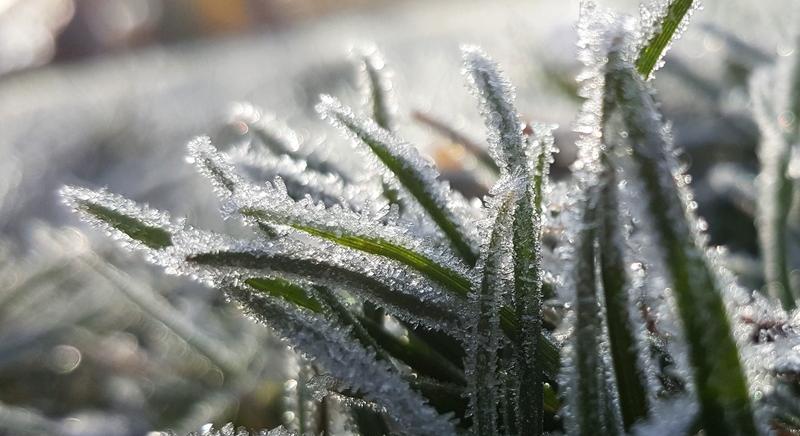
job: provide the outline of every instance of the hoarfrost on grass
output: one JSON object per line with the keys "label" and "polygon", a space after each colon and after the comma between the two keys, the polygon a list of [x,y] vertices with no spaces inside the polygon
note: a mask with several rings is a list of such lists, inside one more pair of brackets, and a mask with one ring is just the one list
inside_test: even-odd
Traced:
{"label": "hoarfrost on grass", "polygon": [[429,160],[422,157],[414,146],[403,141],[379,126],[373,120],[356,117],[351,110],[331,96],[321,96],[321,101],[316,108],[322,117],[341,129],[355,141],[372,152],[366,153],[370,162],[387,179],[392,180],[392,188],[402,192],[408,200],[407,205],[416,203],[420,206],[411,214],[417,216],[428,216],[438,228],[436,233],[451,243],[455,252],[471,265],[477,258],[477,235],[472,227],[466,225],[467,216],[461,211],[471,208],[461,197],[452,194],[448,183],[440,180],[438,171]]}
{"label": "hoarfrost on grass", "polygon": [[454,428],[447,417],[439,414],[417,393],[411,390],[409,386],[387,363],[375,360],[374,354],[349,339],[347,330],[336,326],[321,318],[309,314],[287,304],[267,299],[239,289],[229,289],[229,294],[255,319],[270,326],[298,350],[338,379],[344,382],[370,400],[386,407],[393,420],[402,427],[402,431],[407,434],[434,435],[455,435]]}

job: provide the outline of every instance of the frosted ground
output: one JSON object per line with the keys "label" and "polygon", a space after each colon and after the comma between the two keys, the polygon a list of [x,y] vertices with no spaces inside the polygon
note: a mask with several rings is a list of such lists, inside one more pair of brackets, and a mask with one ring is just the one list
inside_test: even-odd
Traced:
{"label": "frosted ground", "polygon": [[[323,91],[353,103],[358,101],[346,48],[356,42],[376,41],[395,71],[404,135],[427,148],[441,145],[441,139],[409,120],[408,109],[421,109],[457,125],[474,139],[484,136],[476,108],[461,79],[458,45],[463,42],[480,44],[500,62],[518,87],[520,109],[529,119],[562,125],[557,142],[565,148],[558,156],[562,170],[572,157],[570,126],[578,104],[564,91],[577,68],[573,50],[577,2],[446,2],[418,2],[367,12],[332,17],[283,33],[162,49],[0,78],[0,145],[4,158],[0,163],[0,231],[5,242],[0,308],[0,380],[4,387],[0,398],[8,405],[0,413],[6,425],[53,434],[139,434],[148,429],[168,426],[181,433],[218,419],[217,411],[245,406],[242,399],[260,379],[282,380],[285,356],[264,331],[223,305],[215,293],[148,269],[140,260],[114,250],[95,232],[85,231],[56,199],[55,190],[63,184],[102,187],[188,218],[192,224],[218,230],[236,226],[219,221],[213,191],[184,161],[186,140],[204,132],[223,143],[231,132],[222,128],[233,101],[248,100],[272,111],[301,133],[302,139],[337,164],[358,168],[358,161],[334,150],[350,150],[331,129],[318,121],[313,109]],[[712,158],[748,164],[758,134],[748,114],[744,88],[729,72],[725,83],[714,83],[726,67],[720,60],[733,56],[746,67],[763,54],[789,54],[778,42],[781,32],[788,32],[789,14],[755,10],[757,5],[709,2],[671,55],[677,61],[657,79],[668,117],[674,121],[677,142],[688,149],[702,213],[707,211],[714,238],[741,252],[742,272],[750,274],[747,235],[732,235],[714,216],[727,167],[709,167]],[[735,31],[744,41],[755,42],[759,52],[737,51],[699,23]],[[622,2],[634,13],[635,2]],[[131,360],[139,366],[123,368]],[[744,276],[755,284],[760,278]]]}

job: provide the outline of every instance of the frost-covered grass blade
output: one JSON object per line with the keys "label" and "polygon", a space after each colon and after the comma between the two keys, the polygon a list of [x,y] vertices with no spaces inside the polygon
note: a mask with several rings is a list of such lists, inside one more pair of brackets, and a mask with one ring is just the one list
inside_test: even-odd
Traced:
{"label": "frost-covered grass blade", "polygon": [[636,63],[636,69],[645,79],[650,78],[653,72],[657,67],[674,38],[679,35],[682,27],[700,0],[670,0],[662,14],[654,16],[655,22],[647,23],[641,23],[641,25],[651,26],[653,33],[641,48]]}
{"label": "frost-covered grass blade", "polygon": [[536,434],[542,433],[543,404],[541,356],[542,314],[543,293],[542,226],[544,207],[544,196],[549,170],[552,138],[547,134],[530,141],[537,147],[535,161],[528,164],[528,169],[520,164],[519,184],[512,228],[514,253],[514,301],[516,314],[520,322],[520,331],[523,338],[529,338],[520,342],[516,362],[519,380],[517,404],[520,428],[525,428]]}
{"label": "frost-covered grass blade", "polygon": [[458,332],[460,321],[458,315],[443,303],[422,299],[418,296],[401,290],[403,286],[397,278],[383,277],[387,281],[382,281],[372,273],[349,268],[334,261],[328,262],[311,257],[301,256],[286,250],[251,251],[220,251],[191,254],[186,257],[186,261],[193,264],[219,268],[239,268],[283,274],[290,277],[305,278],[324,285],[338,286],[360,294],[366,299],[372,301],[379,306],[394,310],[397,315],[415,322],[421,322],[431,328],[449,330],[454,333]]}
{"label": "frost-covered grass blade", "polygon": [[617,58],[609,61],[610,69],[605,79],[610,93],[617,101],[632,147],[633,157],[639,168],[638,172],[647,194],[647,207],[660,243],[663,247],[666,266],[670,277],[687,344],[704,426],[709,434],[757,434],[745,378],[721,293],[722,289],[702,246],[698,241],[700,237],[692,224],[685,186],[679,186],[676,181],[676,167],[668,139],[664,134],[660,116],[651,95],[636,73]]}
{"label": "frost-covered grass blade", "polygon": [[423,159],[412,145],[401,141],[369,119],[361,119],[355,116],[352,111],[331,97],[323,96],[321,102],[317,107],[318,112],[335,125],[343,129],[366,146],[419,204],[451,243],[455,251],[468,265],[474,265],[477,260],[476,244],[453,206],[449,188],[438,180],[438,171],[429,163]]}
{"label": "frost-covered grass blade", "polygon": [[604,294],[605,310],[609,335],[609,344],[620,404],[620,410],[625,430],[629,432],[634,422],[648,417],[650,400],[647,388],[647,375],[640,359],[636,334],[642,326],[635,326],[631,319],[629,290],[632,285],[624,261],[624,243],[621,225],[616,213],[620,208],[617,198],[617,181],[612,167],[607,167],[600,191],[600,209],[598,243],[602,286]]}
{"label": "frost-covered grass blade", "polygon": [[474,341],[471,360],[473,374],[472,398],[474,411],[474,428],[477,434],[496,434],[498,421],[497,406],[498,396],[497,363],[498,349],[500,345],[498,309],[503,298],[502,292],[509,287],[511,264],[513,257],[511,252],[512,242],[508,237],[508,231],[512,224],[516,192],[511,191],[494,200],[497,204],[496,216],[489,240],[485,247],[485,258],[480,266],[483,274],[479,290],[474,296],[478,319],[473,328]]}
{"label": "frost-covered grass blade", "polygon": [[531,156],[526,153],[526,140],[523,134],[523,125],[519,115],[514,106],[515,93],[513,87],[494,61],[476,47],[469,46],[461,48],[465,66],[464,69],[472,92],[479,100],[482,114],[488,130],[488,139],[494,160],[507,171],[512,172],[516,168],[526,165]]}
{"label": "frost-covered grass blade", "polygon": [[610,395],[606,363],[602,341],[603,319],[598,297],[599,283],[597,272],[596,240],[598,224],[598,211],[599,193],[595,187],[591,187],[582,206],[581,228],[576,237],[573,277],[576,295],[574,310],[575,319],[571,354],[566,369],[572,384],[566,400],[570,403],[570,417],[573,433],[582,435],[605,434],[621,434],[613,409],[615,404]]}
{"label": "frost-covered grass blade", "polygon": [[102,191],[95,192],[80,188],[66,187],[60,192],[68,204],[79,212],[89,215],[92,220],[117,231],[131,239],[153,249],[162,249],[172,245],[171,233],[166,227],[166,223],[163,217],[155,217],[146,210],[137,210],[138,206],[129,201]]}
{"label": "frost-covered grass blade", "polygon": [[368,399],[386,407],[395,421],[409,434],[413,433],[423,435],[451,435],[455,433],[452,424],[444,417],[436,413],[420,395],[410,389],[409,385],[393,372],[386,362],[376,361],[373,354],[358,344],[348,340],[346,332],[318,317],[310,317],[298,312],[294,308],[269,299],[255,297],[251,294],[234,288],[229,290],[229,294],[247,311],[258,320],[270,326],[291,344],[301,349],[332,375],[363,394]]}

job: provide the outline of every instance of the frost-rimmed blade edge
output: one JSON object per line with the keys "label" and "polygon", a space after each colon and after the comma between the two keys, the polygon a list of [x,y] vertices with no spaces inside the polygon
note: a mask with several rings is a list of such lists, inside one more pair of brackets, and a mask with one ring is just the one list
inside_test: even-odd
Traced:
{"label": "frost-rimmed blade edge", "polygon": [[758,434],[752,411],[745,375],[742,370],[737,347],[733,338],[718,280],[702,247],[698,245],[699,234],[689,223],[690,208],[686,203],[687,187],[676,184],[676,169],[669,142],[664,134],[660,115],[656,109],[656,105],[642,80],[634,70],[617,58],[610,60],[606,81],[610,94],[616,99],[632,145],[633,158],[639,168],[639,174],[648,196],[646,202],[658,237],[665,248],[665,263],[671,279],[677,307],[682,323],[701,411],[701,419],[706,432],[717,434]]}
{"label": "frost-rimmed blade edge", "polygon": [[649,39],[640,49],[638,57],[636,61],[636,69],[643,78],[649,79],[663,57],[667,49],[674,39],[680,33],[680,29],[684,22],[691,14],[692,10],[697,7],[699,0],[672,0],[666,8],[662,17],[659,17],[660,22],[652,23],[640,23],[643,25],[658,26],[654,33]]}

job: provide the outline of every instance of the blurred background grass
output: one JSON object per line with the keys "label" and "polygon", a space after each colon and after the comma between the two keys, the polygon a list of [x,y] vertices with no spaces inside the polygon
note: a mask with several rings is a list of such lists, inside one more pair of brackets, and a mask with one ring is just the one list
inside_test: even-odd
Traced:
{"label": "blurred background grass", "polygon": [[[102,187],[187,218],[191,224],[217,230],[239,231],[237,224],[219,221],[215,194],[183,161],[186,141],[196,134],[211,134],[219,144],[246,139],[226,125],[232,102],[246,100],[259,104],[298,130],[304,144],[319,156],[358,169],[340,138],[318,123],[312,109],[319,93],[332,93],[352,103],[358,102],[353,68],[347,58],[347,47],[367,40],[378,43],[396,73],[395,87],[400,100],[400,130],[433,156],[456,188],[476,197],[484,188],[464,175],[463,149],[414,121],[412,111],[422,111],[452,125],[479,143],[484,133],[475,108],[460,79],[459,43],[479,43],[502,64],[518,88],[521,111],[531,120],[560,124],[556,176],[561,177],[574,155],[570,125],[578,107],[574,78],[579,66],[573,55],[578,0],[475,1],[293,0],[0,0],[0,297],[0,434],[140,435],[166,428],[183,434],[208,422],[232,422],[255,429],[291,422],[292,384],[284,381],[299,377],[296,358],[263,329],[244,318],[215,291],[158,273],[76,222],[54,195],[62,184]],[[727,244],[744,285],[763,287],[752,214],[758,131],[750,117],[746,81],[753,69],[777,56],[793,56],[787,41],[797,17],[795,1],[757,2],[709,0],[656,79],[667,117],[673,120],[676,142],[685,149],[701,213],[708,221],[713,244]],[[636,15],[637,1],[604,2]]]}

